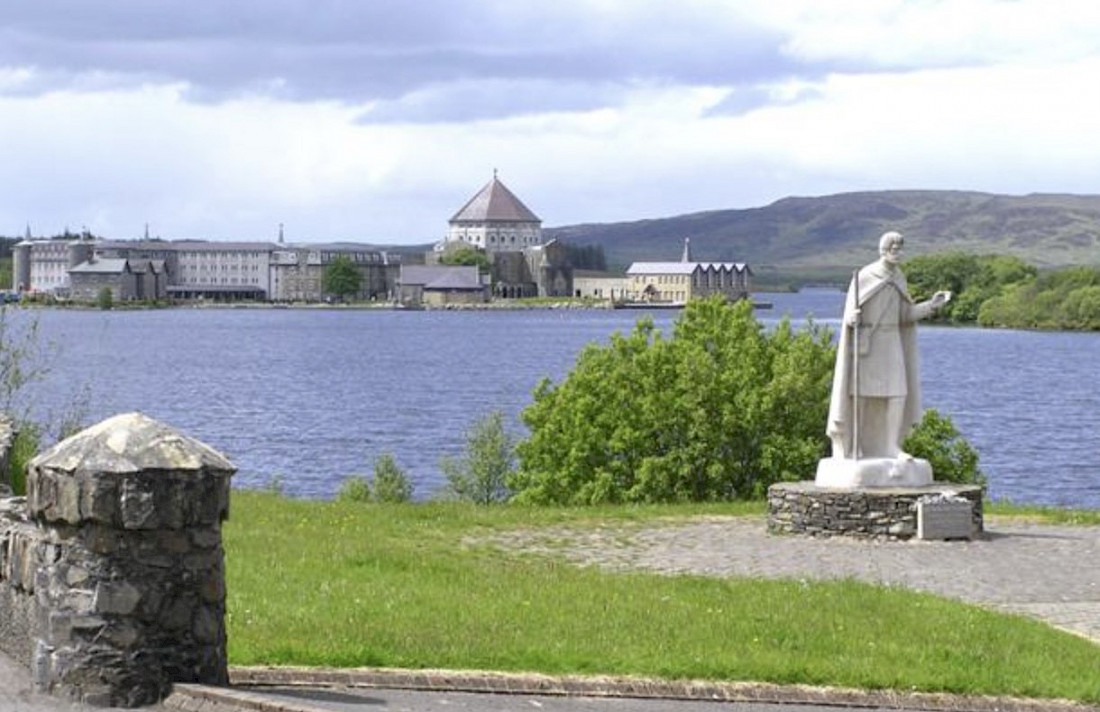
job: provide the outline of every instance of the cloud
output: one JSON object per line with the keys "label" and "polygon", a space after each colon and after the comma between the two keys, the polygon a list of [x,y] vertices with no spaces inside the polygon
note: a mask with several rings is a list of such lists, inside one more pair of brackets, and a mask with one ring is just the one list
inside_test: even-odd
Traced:
{"label": "cloud", "polygon": [[1100,6],[1089,0],[1065,0],[1055,3],[1038,0],[837,0],[822,3],[811,0],[786,0],[755,5],[752,20],[763,27],[770,27],[784,34],[783,53],[801,63],[826,63],[865,71],[876,68],[889,70],[990,65],[1003,63],[1067,61],[1083,59],[1096,53],[1100,34]]}
{"label": "cloud", "polygon": [[0,234],[21,234],[28,220],[36,233],[86,226],[103,235],[138,236],[147,220],[162,237],[269,238],[285,222],[289,239],[421,242],[440,238],[448,218],[499,168],[503,179],[550,225],[634,219],[766,203],[788,195],[899,187],[976,189],[998,192],[1094,192],[1100,103],[1093,86],[1100,73],[1100,23],[1091,4],[980,0],[902,2],[898,0],[778,0],[774,2],[583,0],[527,3],[510,0],[423,0],[417,3],[275,0],[152,2],[145,0],[40,0],[14,4],[0,21],[0,135],[5,136],[5,173],[0,178]]}
{"label": "cloud", "polygon": [[[586,88],[588,107],[601,87],[611,88],[601,102],[609,105],[619,97],[618,87],[640,83],[709,84],[768,78],[790,70],[771,30],[760,30],[727,4],[696,1],[644,3],[564,0],[542,4],[462,0],[422,0],[416,3],[365,3],[346,0],[283,0],[279,2],[197,0],[190,3],[150,3],[143,0],[40,0],[11,7],[0,30],[0,66],[32,70],[37,81],[25,83],[22,91],[80,90],[91,76],[130,77],[134,86],[155,82],[186,85],[188,99],[211,102],[258,95],[294,101],[335,100],[348,103],[388,102],[388,113],[424,105],[424,95],[449,82],[527,84],[526,96],[553,83]],[[542,104],[558,101],[551,109],[572,110],[577,102],[563,91],[548,93]],[[522,103],[514,111],[528,111]]]}

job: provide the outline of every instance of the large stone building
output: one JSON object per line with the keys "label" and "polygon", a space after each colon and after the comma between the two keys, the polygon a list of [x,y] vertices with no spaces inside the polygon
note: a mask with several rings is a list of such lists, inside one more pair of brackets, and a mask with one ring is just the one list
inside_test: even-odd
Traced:
{"label": "large stone building", "polygon": [[492,180],[473,196],[450,220],[445,242],[471,245],[491,254],[501,252],[515,252],[542,244],[541,221],[533,212],[500,181],[495,171]]}
{"label": "large stone building", "polygon": [[680,262],[634,262],[627,270],[629,300],[639,302],[682,304],[693,298],[703,298],[716,294],[722,294],[732,301],[750,297],[752,272],[747,264],[726,262],[696,262],[692,258],[689,240],[685,240],[684,250]]}
{"label": "large stone building", "polygon": [[493,178],[459,209],[449,221],[445,239],[435,247],[434,260],[452,250],[471,247],[486,253],[491,261],[492,295],[500,298],[572,296],[572,272],[564,246],[554,241],[543,244],[541,221],[518,197],[501,182],[494,171]]}
{"label": "large stone building", "polygon": [[13,284],[20,292],[92,300],[106,286],[117,300],[178,298],[219,300],[320,301],[325,297],[320,280],[325,266],[338,257],[347,257],[357,268],[361,277],[361,288],[355,299],[390,299],[395,296],[400,256],[368,246],[348,243],[296,245],[266,242],[227,242],[143,240],[28,240],[19,243],[14,247]]}
{"label": "large stone building", "polygon": [[322,278],[325,267],[333,261],[342,257],[348,259],[356,268],[360,275],[360,291],[351,297],[356,300],[390,300],[395,298],[398,277],[402,256],[350,243],[329,243],[292,246],[281,244],[271,254],[269,298],[275,301],[315,301],[323,295]]}
{"label": "large stone building", "polygon": [[477,304],[486,302],[488,289],[482,280],[477,265],[401,265],[398,288],[398,302],[405,307],[417,308],[425,306],[445,306],[459,304]]}

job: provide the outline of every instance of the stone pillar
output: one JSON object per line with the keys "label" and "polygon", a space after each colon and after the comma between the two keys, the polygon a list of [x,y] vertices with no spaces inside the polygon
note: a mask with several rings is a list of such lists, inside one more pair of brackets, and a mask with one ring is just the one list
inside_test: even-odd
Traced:
{"label": "stone pillar", "polygon": [[63,441],[30,461],[27,479],[29,515],[43,531],[34,586],[37,614],[34,630],[33,676],[38,690],[87,704],[106,706],[134,706],[155,703],[168,694],[172,682],[227,684],[224,570],[220,523],[228,516],[230,478],[236,467],[217,451],[137,412],[110,418]]}

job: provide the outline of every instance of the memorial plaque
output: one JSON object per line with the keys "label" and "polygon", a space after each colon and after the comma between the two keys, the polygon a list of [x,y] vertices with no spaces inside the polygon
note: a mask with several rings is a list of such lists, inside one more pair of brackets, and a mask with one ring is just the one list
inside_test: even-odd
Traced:
{"label": "memorial plaque", "polygon": [[972,539],[974,530],[973,505],[968,499],[938,499],[917,501],[917,535],[919,539],[930,540],[959,539]]}

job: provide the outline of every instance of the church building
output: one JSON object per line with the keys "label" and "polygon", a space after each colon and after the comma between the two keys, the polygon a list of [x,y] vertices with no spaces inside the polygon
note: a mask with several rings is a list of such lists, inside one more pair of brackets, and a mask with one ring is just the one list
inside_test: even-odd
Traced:
{"label": "church building", "polygon": [[465,247],[474,248],[486,254],[490,258],[492,296],[502,298],[535,297],[570,297],[573,289],[573,274],[564,245],[554,240],[544,244],[542,238],[541,219],[501,182],[494,169],[492,180],[482,188],[450,219],[445,239],[435,246],[435,261],[442,254]]}
{"label": "church building", "polygon": [[491,253],[507,251],[521,251],[525,248],[541,244],[541,220],[499,180],[494,169],[493,178],[460,209],[450,220],[446,243],[464,243]]}

